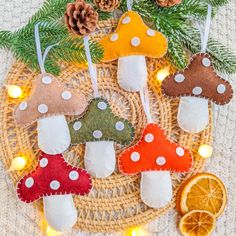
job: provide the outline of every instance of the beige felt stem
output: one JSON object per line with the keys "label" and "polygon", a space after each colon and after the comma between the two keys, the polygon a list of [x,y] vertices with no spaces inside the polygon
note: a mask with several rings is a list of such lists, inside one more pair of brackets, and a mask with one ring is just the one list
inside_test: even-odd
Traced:
{"label": "beige felt stem", "polygon": [[143,89],[146,83],[147,79],[147,75],[146,60],[144,56],[127,56],[125,57],[121,57],[118,59],[118,63],[117,76],[120,87],[127,91],[133,92],[137,92]]}
{"label": "beige felt stem", "polygon": [[171,201],[173,193],[172,192],[172,188],[170,172],[168,171],[147,171],[141,173],[141,185],[140,190],[141,198],[144,203],[150,207],[157,209],[164,207]]}
{"label": "beige felt stem", "polygon": [[71,140],[68,126],[64,115],[57,115],[59,116],[54,116],[38,120],[38,125],[37,129],[38,133],[38,145],[41,150],[46,153],[51,155],[60,154],[67,150],[70,145]]}
{"label": "beige felt stem", "polygon": [[60,231],[71,230],[72,228],[75,224],[77,220],[77,211],[75,207],[73,199],[71,194],[67,194],[69,195],[55,195],[44,197],[43,196],[44,211],[45,217],[49,226],[57,231]]}
{"label": "beige felt stem", "polygon": [[116,160],[116,156],[114,146],[114,142],[112,141],[98,141],[96,142],[87,142],[85,147],[85,151],[84,160],[86,170],[94,177],[99,178],[105,178],[109,176],[114,172],[115,168]]}
{"label": "beige felt stem", "polygon": [[209,123],[209,121],[208,100],[202,98],[192,97],[181,97],[180,100],[177,117],[178,124],[180,128],[187,132],[192,133],[198,133],[206,129],[206,128]]}

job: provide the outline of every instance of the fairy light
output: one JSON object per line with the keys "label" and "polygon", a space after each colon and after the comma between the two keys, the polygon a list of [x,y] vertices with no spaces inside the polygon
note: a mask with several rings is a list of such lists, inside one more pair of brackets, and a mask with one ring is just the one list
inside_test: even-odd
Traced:
{"label": "fairy light", "polygon": [[51,228],[50,229],[50,225],[49,227],[48,225],[46,230],[47,236],[57,236],[60,234],[58,232]]}
{"label": "fairy light", "polygon": [[20,170],[24,169],[24,168],[26,165],[27,161],[25,157],[21,156],[18,156],[14,158],[11,162],[10,170],[12,171],[17,170],[17,171]]}
{"label": "fairy light", "polygon": [[211,157],[213,152],[213,149],[210,145],[204,144],[200,146],[198,150],[199,155],[203,158],[207,158]]}
{"label": "fairy light", "polygon": [[146,236],[147,234],[145,230],[140,227],[134,227],[136,228],[132,228],[128,230],[125,234],[127,236]]}
{"label": "fairy light", "polygon": [[9,97],[14,98],[18,98],[23,94],[22,90],[19,86],[15,85],[8,85],[6,86]]}
{"label": "fairy light", "polygon": [[158,71],[156,77],[159,82],[162,82],[168,75],[169,77],[170,72],[169,71],[169,67],[166,67]]}

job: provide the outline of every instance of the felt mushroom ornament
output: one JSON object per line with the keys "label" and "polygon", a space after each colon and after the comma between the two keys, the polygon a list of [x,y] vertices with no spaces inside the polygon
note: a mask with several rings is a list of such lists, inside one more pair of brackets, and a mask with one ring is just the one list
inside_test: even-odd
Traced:
{"label": "felt mushroom ornament", "polygon": [[[88,65],[88,69],[92,85],[93,93],[93,97],[84,116],[69,123],[70,131],[73,145],[85,143],[85,150],[84,161],[86,170],[93,176],[97,178],[105,178],[109,176],[114,172],[116,164],[115,142],[125,145],[129,144],[133,140],[134,134],[134,129],[131,123],[124,119],[116,116],[113,113],[109,105],[108,101],[101,97],[98,89],[97,74],[96,68],[92,61],[89,45],[89,35],[84,35],[84,47]],[[76,14],[82,14],[81,12]]]}
{"label": "felt mushroom ornament", "polygon": [[132,175],[141,173],[141,181],[140,192],[142,201],[147,205],[153,208],[162,208],[170,202],[172,198],[172,193],[171,172],[184,173],[189,171],[192,165],[192,155],[187,149],[171,141],[166,137],[165,133],[158,124],[153,123],[149,123],[144,129],[140,140],[134,145],[122,152],[119,157],[119,170],[126,175]]}
{"label": "felt mushroom ornament", "polygon": [[[41,197],[45,195],[44,202],[44,209],[48,224],[56,230],[66,230],[72,228],[77,219],[77,212],[72,199],[71,193],[77,194],[79,190],[75,190],[77,184],[71,190],[65,187],[69,180],[69,176],[62,172],[70,169],[67,163],[63,164],[61,155],[70,145],[71,140],[68,126],[65,115],[79,115],[84,112],[87,106],[87,102],[83,94],[78,91],[74,91],[64,88],[52,75],[45,73],[44,62],[51,47],[50,45],[45,51],[44,55],[42,56],[39,33],[39,22],[35,27],[35,37],[38,59],[41,70],[41,74],[37,77],[33,83],[31,94],[27,100],[22,102],[16,109],[14,114],[16,122],[20,125],[28,125],[37,121],[38,141],[38,146],[43,152],[46,158],[40,159],[40,166],[37,170],[37,180],[30,178],[25,180],[25,191],[28,187],[31,194],[27,197],[27,190],[21,197],[24,201],[29,202]],[[53,177],[52,182],[48,183],[49,177]],[[60,186],[57,184],[60,179]],[[26,199],[31,196],[32,196],[32,199]],[[78,174],[82,171],[78,169]],[[38,195],[33,197],[32,194]],[[56,190],[54,192],[50,190]]]}
{"label": "felt mushroom ornament", "polygon": [[186,69],[169,76],[162,83],[162,92],[171,98],[180,97],[177,119],[180,128],[189,133],[198,133],[204,130],[209,123],[208,100],[218,105],[224,105],[230,102],[230,101],[233,96],[233,90],[231,85],[225,80],[218,76],[213,67],[213,64],[210,55],[206,53],[210,27],[212,7],[209,3],[208,6],[208,12],[204,30],[202,28],[200,23],[199,25],[199,29],[201,37],[201,52],[192,56],[190,63]]}
{"label": "felt mushroom ornament", "polygon": [[124,145],[128,145],[133,140],[134,134],[134,129],[130,122],[122,118],[116,116],[112,111],[108,103],[105,99],[101,98],[94,98],[91,102],[85,115],[81,118],[69,123],[72,144],[79,144],[86,143],[85,150],[84,161],[86,170],[93,176],[97,178],[103,178],[107,177],[113,173],[115,169],[116,163],[115,143]]}
{"label": "felt mushroom ornament", "polygon": [[198,133],[204,130],[207,126],[209,122],[209,118],[208,101],[211,101],[219,105],[224,105],[230,102],[233,95],[233,90],[230,84],[225,80],[219,77],[214,70],[211,59],[209,55],[204,53],[200,53],[192,56],[189,66],[184,70],[176,73],[166,78],[162,83],[162,89],[163,93],[169,97],[175,98],[176,97],[180,97],[177,119],[180,128],[187,132],[194,133]]}
{"label": "felt mushroom ornament", "polygon": [[167,52],[168,44],[167,40],[163,34],[157,31],[154,31],[144,24],[141,17],[137,12],[131,11],[131,7],[129,5],[128,9],[130,10],[123,14],[119,21],[117,29],[112,33],[99,40],[104,49],[104,56],[102,60],[104,62],[108,62],[113,61],[118,59],[117,79],[120,87],[127,91],[132,92],[136,92],[140,91],[145,87],[147,80],[147,76],[146,57],[155,58],[160,58],[164,56]]}
{"label": "felt mushroom ornament", "polygon": [[73,204],[72,194],[84,196],[90,192],[92,186],[92,182],[89,174],[84,169],[73,167],[66,162],[61,154],[51,155],[41,152],[40,154],[37,168],[32,172],[23,177],[19,182],[17,186],[17,193],[20,200],[29,203],[43,198],[44,209],[44,213],[47,221],[50,226],[58,231],[63,231],[69,229],[68,225],[69,221],[73,225],[77,222],[77,212]]}

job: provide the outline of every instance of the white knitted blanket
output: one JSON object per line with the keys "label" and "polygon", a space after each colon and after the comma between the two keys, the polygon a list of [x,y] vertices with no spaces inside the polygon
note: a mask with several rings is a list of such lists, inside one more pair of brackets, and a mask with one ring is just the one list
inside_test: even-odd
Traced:
{"label": "white knitted blanket", "polygon": [[[236,235],[236,168],[236,100],[234,96],[233,101],[228,105],[216,109],[215,116],[214,151],[213,157],[209,161],[206,167],[206,170],[214,173],[222,179],[226,186],[228,191],[228,204],[225,212],[217,221],[217,226],[214,235],[221,236],[231,236]],[[22,204],[8,188],[4,178],[4,171],[2,163],[0,161],[0,236],[27,236],[46,235],[41,230],[41,226],[45,223],[41,221],[43,217],[38,213],[32,205]],[[17,29],[24,25],[28,19],[41,5],[44,0],[0,0],[0,29],[13,30]],[[221,9],[213,22],[211,33],[215,38],[219,40],[224,44],[231,48],[236,52],[236,0],[232,0],[229,4]],[[150,231],[148,235],[171,236],[179,235],[176,225],[177,219],[177,215],[174,210],[144,228]],[[0,81],[3,81],[10,67],[14,60],[11,54],[6,51],[0,50]],[[64,235],[81,235],[86,236],[92,234],[73,231]],[[234,89],[236,92],[236,76],[232,76],[228,78],[234,85]],[[120,234],[109,234],[112,235],[122,235]],[[95,234],[98,235],[106,235],[104,234]],[[158,232],[156,234],[150,232]]]}

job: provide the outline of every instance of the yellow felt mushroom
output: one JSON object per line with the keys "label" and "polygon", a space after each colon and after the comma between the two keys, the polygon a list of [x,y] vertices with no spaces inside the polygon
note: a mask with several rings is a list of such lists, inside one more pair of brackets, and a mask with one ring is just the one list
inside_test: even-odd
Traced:
{"label": "yellow felt mushroom", "polygon": [[99,41],[104,49],[104,55],[103,62],[107,62],[112,61],[118,59],[118,70],[117,74],[118,80],[119,85],[124,89],[132,92],[141,91],[146,84],[147,76],[146,62],[145,57],[160,58],[164,56],[167,52],[168,44],[166,37],[162,33],[153,30],[146,26],[143,21],[140,15],[133,11],[128,11],[123,14],[119,21],[117,29],[113,33],[108,35]]}

